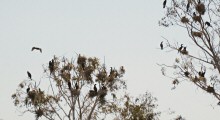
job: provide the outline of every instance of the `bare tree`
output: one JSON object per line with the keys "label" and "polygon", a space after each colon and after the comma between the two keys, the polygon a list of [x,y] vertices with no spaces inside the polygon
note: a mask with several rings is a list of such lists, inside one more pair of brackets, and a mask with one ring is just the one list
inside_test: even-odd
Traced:
{"label": "bare tree", "polygon": [[[193,45],[186,47],[186,45],[171,44],[166,38],[166,44],[165,48],[169,48],[173,50],[177,51],[177,57],[175,60],[173,65],[160,64],[162,67],[162,74],[169,77],[173,80],[174,87],[182,81],[187,81],[192,83],[207,92],[214,96],[218,100],[220,100],[219,82],[220,72],[220,55],[219,57],[220,51],[220,5],[220,1],[218,0],[171,0],[167,4],[165,16],[159,21],[159,25],[166,26],[164,27],[169,27],[174,25],[185,30],[187,34],[185,37],[186,40],[189,39],[188,43],[193,43]],[[174,70],[174,74],[170,75],[165,72],[166,68],[170,68]]]}

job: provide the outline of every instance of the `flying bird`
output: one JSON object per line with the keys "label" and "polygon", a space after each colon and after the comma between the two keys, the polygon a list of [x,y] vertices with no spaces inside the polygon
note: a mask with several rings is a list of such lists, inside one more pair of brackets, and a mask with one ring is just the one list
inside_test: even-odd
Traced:
{"label": "flying bird", "polygon": [[30,72],[28,70],[27,72],[28,76],[32,81],[32,76]]}
{"label": "flying bird", "polygon": [[162,51],[163,49],[163,40],[160,44],[160,47]]}
{"label": "flying bird", "polygon": [[97,88],[95,83],[94,87],[94,91],[97,92]]}
{"label": "flying bird", "polygon": [[163,4],[163,8],[165,8],[166,4],[166,2],[168,1],[164,0]]}
{"label": "flying bird", "polygon": [[32,47],[31,51],[35,50],[39,50],[42,54],[42,49],[38,47]]}

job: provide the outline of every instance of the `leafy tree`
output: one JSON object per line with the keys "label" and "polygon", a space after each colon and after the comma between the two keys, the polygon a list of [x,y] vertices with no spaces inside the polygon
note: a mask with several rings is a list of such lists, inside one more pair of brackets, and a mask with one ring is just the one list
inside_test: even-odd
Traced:
{"label": "leafy tree", "polygon": [[[177,51],[177,56],[178,56],[175,60],[173,65],[162,65],[162,74],[169,77],[173,80],[174,87],[182,81],[187,81],[192,83],[197,86],[201,89],[209,93],[213,96],[218,100],[220,100],[220,93],[219,89],[220,81],[219,79],[220,75],[220,44],[219,40],[220,36],[220,1],[218,0],[171,0],[166,6],[165,12],[165,16],[159,21],[159,25],[166,26],[164,27],[176,26],[186,31],[185,39],[192,45],[186,48],[186,45],[172,44],[165,38],[167,40],[166,45],[164,48],[168,48]],[[174,74],[172,75],[167,74],[166,68],[170,68],[173,69]]]}
{"label": "leafy tree", "polygon": [[59,119],[60,120],[97,120],[104,119],[110,116],[110,117],[119,116],[123,120],[131,119],[136,120],[136,118],[152,120],[157,117],[157,114],[152,110],[157,107],[154,103],[155,99],[151,95],[146,93],[145,96],[139,98],[139,100],[135,102],[132,102],[129,96],[121,98],[117,98],[117,93],[126,88],[126,83],[122,78],[125,72],[123,65],[117,70],[112,67],[108,70],[105,66],[101,65],[97,57],[87,57],[79,55],[76,60],[70,60],[64,57],[63,58],[59,58],[55,56],[49,63],[45,65],[44,70],[44,76],[41,80],[37,80],[33,78],[24,81],[20,83],[16,91],[12,96],[15,106],[18,107],[21,112],[28,112],[36,115],[36,119],[43,117],[49,120]]}

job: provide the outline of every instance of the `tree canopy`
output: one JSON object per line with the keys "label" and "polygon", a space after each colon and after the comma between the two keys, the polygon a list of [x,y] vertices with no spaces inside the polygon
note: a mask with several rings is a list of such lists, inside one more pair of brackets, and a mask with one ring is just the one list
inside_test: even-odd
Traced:
{"label": "tree canopy", "polygon": [[42,79],[38,80],[35,78],[31,78],[31,72],[28,73],[29,78],[21,82],[18,87],[16,91],[12,96],[15,106],[19,108],[23,113],[27,112],[35,114],[36,119],[43,117],[49,120],[59,119],[60,120],[98,120],[103,119],[107,117],[119,118],[124,120],[137,119],[142,119],[153,120],[158,118],[160,112],[155,112],[156,105],[155,103],[156,99],[151,96],[150,93],[147,93],[143,96],[138,98],[135,102],[131,100],[132,97],[126,94],[122,97],[117,97],[119,91],[123,94],[122,90],[127,88],[126,83],[122,78],[125,72],[123,65],[117,69],[113,67],[107,69],[105,65],[101,65],[98,58],[94,57],[89,57],[83,56],[79,54],[76,60],[74,59],[69,59],[64,57],[60,58],[55,56],[44,66],[44,74]]}

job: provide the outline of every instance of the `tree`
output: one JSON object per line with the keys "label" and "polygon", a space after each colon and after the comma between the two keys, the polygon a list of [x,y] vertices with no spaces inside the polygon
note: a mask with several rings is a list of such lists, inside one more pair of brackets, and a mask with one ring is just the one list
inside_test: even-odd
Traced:
{"label": "tree", "polygon": [[[177,51],[179,57],[175,59],[174,65],[166,65],[162,64],[162,74],[169,77],[173,80],[174,88],[182,80],[190,82],[197,86],[201,89],[209,93],[213,96],[218,100],[220,100],[220,93],[219,89],[220,81],[219,79],[220,75],[220,44],[219,40],[220,36],[220,21],[219,23],[220,15],[220,0],[202,0],[204,1],[196,0],[181,0],[183,1],[175,0],[171,0],[170,4],[166,9],[165,17],[164,17],[159,21],[159,25],[166,26],[164,27],[169,27],[174,25],[181,28],[186,31],[187,34],[185,39],[190,39],[188,42],[193,43],[193,47],[186,47],[186,45],[171,44],[167,39],[166,47],[171,49]],[[172,76],[166,73],[166,68],[170,68],[174,70],[174,74]]]}
{"label": "tree", "polygon": [[[126,83],[122,78],[125,72],[123,65],[117,70],[112,67],[108,70],[105,66],[101,65],[97,57],[87,57],[79,55],[77,61],[68,59],[64,57],[63,58],[59,58],[55,56],[44,68],[44,76],[42,80],[38,81],[33,78],[24,81],[20,83],[16,91],[12,96],[14,101],[14,105],[19,108],[23,113],[28,112],[36,115],[36,119],[43,117],[49,120],[59,119],[60,120],[93,120],[105,118],[109,115],[115,116],[118,115],[122,116],[125,110],[129,110],[128,114],[129,116],[151,116],[152,120],[157,117],[153,110],[156,106],[154,104],[154,98],[149,95],[151,94],[146,94],[137,105],[131,102],[129,96],[126,97],[126,108],[122,107],[125,97],[118,99],[116,95],[121,90],[126,89]],[[128,118],[125,117],[122,119],[126,120]],[[148,115],[146,113],[151,113]]]}

